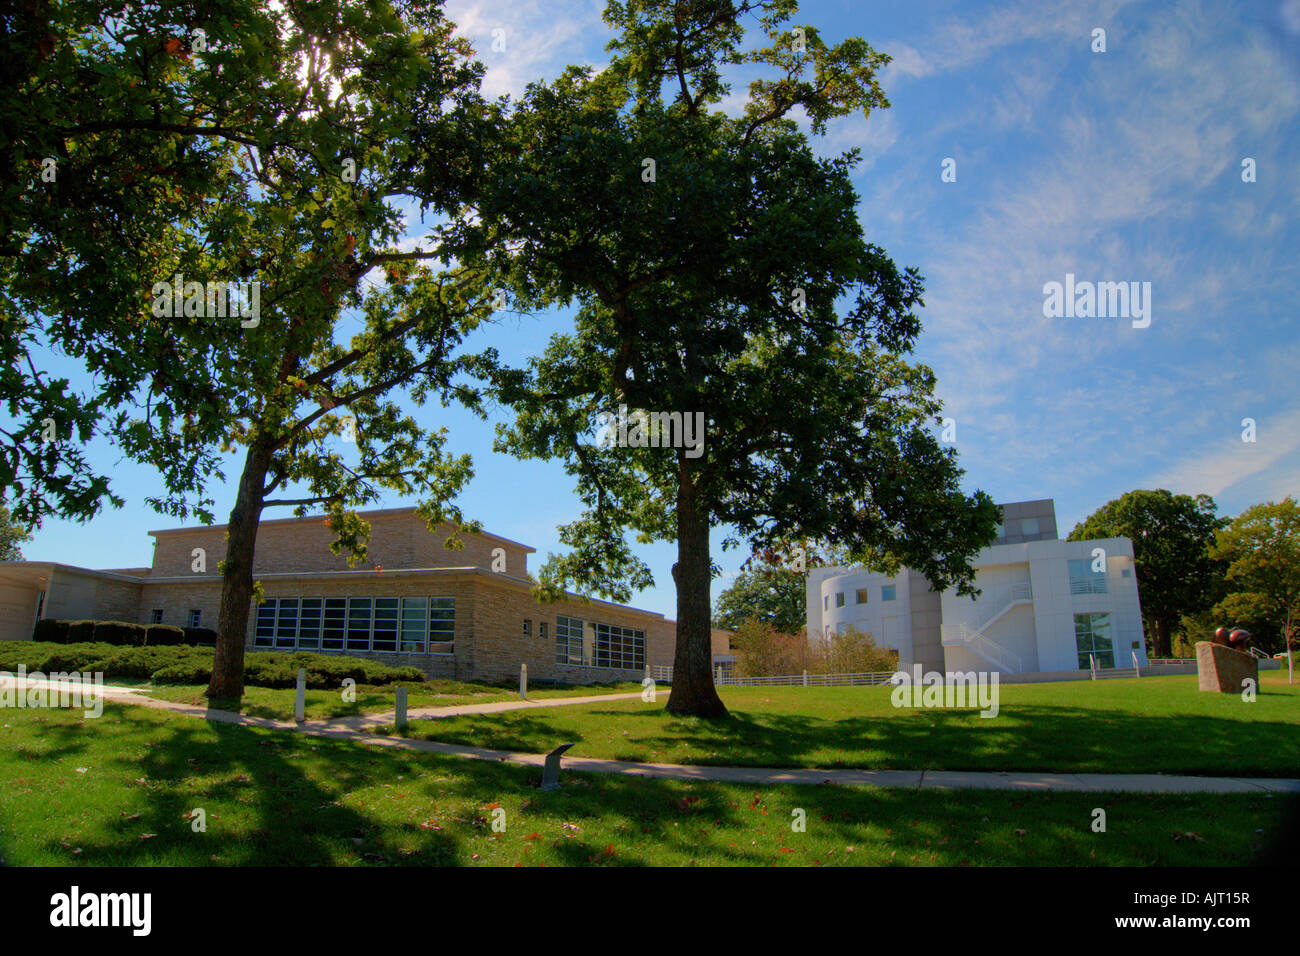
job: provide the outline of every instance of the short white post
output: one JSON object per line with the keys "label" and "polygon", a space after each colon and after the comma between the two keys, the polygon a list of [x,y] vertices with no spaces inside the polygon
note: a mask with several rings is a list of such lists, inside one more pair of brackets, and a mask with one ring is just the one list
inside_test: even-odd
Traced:
{"label": "short white post", "polygon": [[1133,663],[1135,671],[1135,676],[1140,678],[1140,669],[1136,655],[1136,651],[1133,651],[1132,654]]}
{"label": "short white post", "polygon": [[400,686],[396,689],[395,718],[395,725],[398,730],[404,729],[408,725],[407,710],[407,688]]}
{"label": "short white post", "polygon": [[1092,680],[1097,680],[1097,675],[1095,654],[1090,654],[1090,671]]}
{"label": "short white post", "polygon": [[527,667],[526,663],[521,663],[519,691],[520,695],[523,700],[528,700],[527,691],[528,680],[527,675]]}
{"label": "short white post", "polygon": [[306,676],[304,668],[299,668],[297,674],[295,706],[295,720],[300,723],[305,722],[305,702]]}
{"label": "short white post", "polygon": [[802,672],[802,682],[804,687],[808,687],[808,673],[806,669]]}

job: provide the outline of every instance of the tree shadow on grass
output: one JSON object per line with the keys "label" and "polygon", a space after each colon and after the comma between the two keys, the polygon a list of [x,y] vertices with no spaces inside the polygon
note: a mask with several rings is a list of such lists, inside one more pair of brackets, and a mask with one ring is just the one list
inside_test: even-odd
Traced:
{"label": "tree shadow on grass", "polygon": [[[1254,795],[1226,797],[909,790],[816,786],[766,788],[564,772],[560,791],[539,791],[540,770],[482,760],[469,760],[213,722],[126,706],[112,706],[101,721],[51,720],[40,733],[54,740],[53,752],[85,757],[99,783],[115,779],[128,787],[109,790],[102,806],[88,808],[103,820],[96,837],[76,837],[82,852],[73,858],[57,836],[43,835],[46,854],[71,862],[99,865],[205,865],[462,864],[475,853],[499,864],[621,865],[723,863],[728,865],[886,863],[925,865],[1002,864],[1080,865],[1243,864],[1276,845],[1285,802]],[[209,809],[207,833],[193,833],[186,815],[199,805]],[[1097,806],[1110,814],[1110,832],[1099,836],[1088,827]],[[492,808],[506,809],[506,832],[491,828]],[[796,809],[806,816],[804,833],[791,826]]]}
{"label": "tree shadow on grass", "polygon": [[903,710],[892,716],[853,716],[834,719],[793,714],[733,711],[727,720],[711,721],[672,717],[657,709],[589,707],[579,713],[533,710],[413,723],[418,736],[443,742],[532,753],[547,752],[560,743],[586,738],[595,746],[572,751],[572,756],[602,756],[622,760],[725,766],[1080,773],[1167,774],[1280,777],[1294,775],[1300,767],[1300,734],[1295,725],[1277,721],[1240,721],[1201,716],[1162,717],[1078,708],[1018,705],[995,718],[981,718],[976,710],[934,709]]}

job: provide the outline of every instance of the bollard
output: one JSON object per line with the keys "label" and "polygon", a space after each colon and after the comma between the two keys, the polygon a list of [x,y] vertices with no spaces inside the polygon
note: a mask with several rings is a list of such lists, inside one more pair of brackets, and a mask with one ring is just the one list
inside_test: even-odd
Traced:
{"label": "bollard", "polygon": [[803,672],[803,686],[806,687],[808,686],[808,673],[805,668]]}
{"label": "bollard", "polygon": [[1136,651],[1133,651],[1132,654],[1133,663],[1135,671],[1135,676],[1140,678],[1140,667],[1136,655]]}
{"label": "bollard", "polygon": [[528,700],[527,693],[527,664],[521,663],[519,691],[521,698],[526,701]]}
{"label": "bollard", "polygon": [[306,676],[304,668],[299,668],[297,674],[295,706],[295,718],[296,722],[301,723],[305,721],[305,702]]}
{"label": "bollard", "polygon": [[544,766],[544,773],[540,789],[544,791],[552,791],[559,788],[558,779],[561,755],[574,745],[570,743],[561,745],[547,755]]}
{"label": "bollard", "polygon": [[407,688],[399,686],[396,691],[395,726],[399,731],[405,728],[408,724],[407,711]]}
{"label": "bollard", "polygon": [[1090,671],[1092,680],[1096,680],[1097,676],[1096,661],[1095,654],[1090,654]]}

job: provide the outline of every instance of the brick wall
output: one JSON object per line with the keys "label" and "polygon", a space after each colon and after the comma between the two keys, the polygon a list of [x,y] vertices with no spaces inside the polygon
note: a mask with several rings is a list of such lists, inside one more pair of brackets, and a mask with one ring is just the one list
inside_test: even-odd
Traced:
{"label": "brick wall", "polygon": [[[464,548],[456,551],[443,546],[453,527],[444,523],[436,533],[430,533],[424,520],[412,511],[396,513],[362,513],[372,526],[367,560],[349,569],[345,555],[335,555],[328,549],[334,537],[322,517],[266,522],[259,528],[254,564],[254,573],[305,571],[339,571],[383,568],[475,567],[492,568],[495,548],[503,549],[504,573],[522,577],[527,568],[527,548],[481,535],[459,535]],[[153,576],[184,576],[193,574],[193,548],[204,548],[207,574],[216,574],[226,551],[225,526],[156,532]]]}

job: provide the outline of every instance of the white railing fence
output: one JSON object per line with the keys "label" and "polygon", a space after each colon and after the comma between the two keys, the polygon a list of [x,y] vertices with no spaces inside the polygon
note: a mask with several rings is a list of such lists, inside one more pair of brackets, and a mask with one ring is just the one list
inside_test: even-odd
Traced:
{"label": "white railing fence", "polygon": [[[897,671],[831,674],[810,674],[752,677],[739,676],[726,669],[714,668],[713,673],[715,686],[798,686],[817,687],[840,686],[878,686],[887,684]],[[671,683],[673,666],[653,665],[648,670],[648,676],[657,682]]]}
{"label": "white railing fence", "polygon": [[1032,591],[1028,581],[1015,583],[1007,587],[984,593],[967,609],[968,617],[963,621],[941,625],[941,640],[944,645],[965,647],[1008,673],[1017,673],[1023,669],[1023,662],[1020,656],[989,639],[983,631],[1015,607],[1032,601]]}

